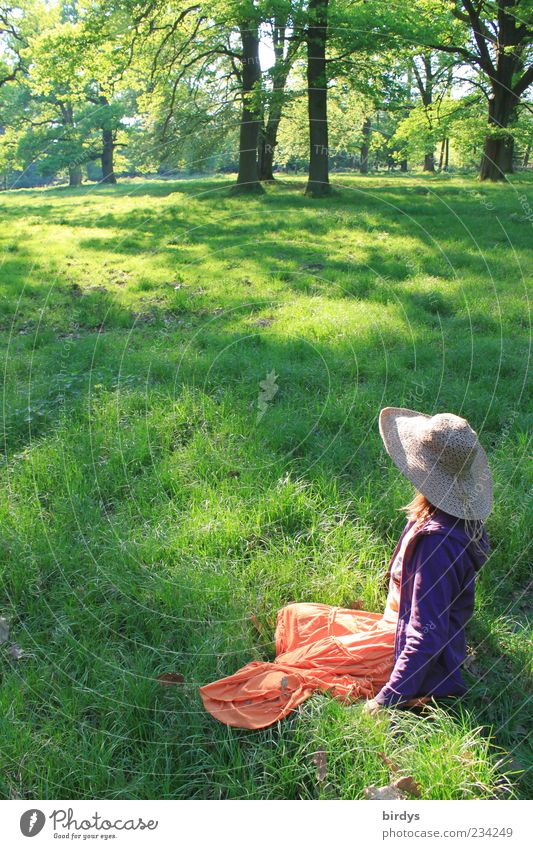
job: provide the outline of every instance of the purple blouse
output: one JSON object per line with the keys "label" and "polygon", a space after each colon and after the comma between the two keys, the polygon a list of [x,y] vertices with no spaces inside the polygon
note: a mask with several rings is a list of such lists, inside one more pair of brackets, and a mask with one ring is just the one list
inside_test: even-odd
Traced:
{"label": "purple blouse", "polygon": [[[389,680],[375,697],[378,703],[385,706],[401,704],[413,698],[424,696],[447,696],[463,694],[466,690],[461,671],[466,654],[465,627],[474,610],[475,576],[488,557],[488,542],[484,529],[480,542],[473,542],[465,531],[465,522],[438,509],[412,536],[406,544],[403,559],[394,654],[395,664]],[[392,565],[406,534],[414,524],[408,521],[399,540],[391,560]]]}

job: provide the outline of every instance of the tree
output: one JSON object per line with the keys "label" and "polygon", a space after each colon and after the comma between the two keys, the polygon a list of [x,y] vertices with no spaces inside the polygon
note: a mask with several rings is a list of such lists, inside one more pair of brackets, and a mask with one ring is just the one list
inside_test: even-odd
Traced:
{"label": "tree", "polygon": [[178,86],[174,88],[174,75],[170,73],[167,86],[158,86],[156,91],[148,91],[136,96],[137,114],[129,137],[128,158],[142,168],[169,171],[173,170],[200,171],[213,170],[219,167],[235,171],[238,164],[238,140],[240,121],[238,103],[227,92],[226,84],[216,66],[199,74],[193,69],[191,74],[182,78]]}
{"label": "tree", "polygon": [[[411,45],[405,36],[395,37],[406,15],[405,9],[395,6],[391,8],[380,0],[367,0],[357,3],[352,0],[337,0],[329,8],[328,53],[327,63],[330,102],[336,90],[344,86],[354,94],[358,107],[350,109],[358,123],[358,129],[355,134],[359,153],[359,168],[362,173],[368,172],[371,150],[375,159],[391,165],[393,151],[387,146],[387,139],[393,135],[393,126],[405,112],[411,93],[409,65],[412,55]],[[390,113],[391,121],[384,122],[384,114]],[[374,130],[379,123],[380,128],[374,140]]]}
{"label": "tree", "polygon": [[[435,74],[432,65],[432,54],[428,52],[419,57],[414,57],[412,63],[413,74],[417,84],[427,120],[429,125],[429,129],[431,129],[431,107],[433,100],[433,90]],[[424,156],[424,160],[423,171],[434,172],[435,168],[434,157],[434,144],[431,142],[431,146],[426,149]]]}
{"label": "tree", "polygon": [[[427,124],[427,131],[425,135],[429,143],[424,153],[423,171],[435,172],[435,136],[433,124],[435,111],[434,104],[436,99],[437,105],[451,92],[453,77],[453,69],[456,61],[451,59],[447,54],[434,56],[429,50],[422,54],[413,56],[411,63],[412,72],[422,103],[423,111]],[[443,152],[445,147],[445,140],[442,139],[443,147]]]}
{"label": "tree", "polygon": [[444,39],[430,39],[433,48],[452,54],[485,76],[490,84],[488,108],[488,127],[479,172],[480,179],[496,181],[505,179],[505,173],[509,170],[513,143],[508,128],[522,96],[533,82],[532,46],[533,32],[533,8],[530,0],[441,0],[441,10],[450,10],[453,17],[463,28],[459,31],[450,29]]}
{"label": "tree", "polygon": [[[8,130],[2,144],[10,147],[13,157],[13,164],[25,167],[44,157],[58,165],[63,154],[65,167],[69,165],[71,184],[78,184],[81,180],[81,173],[78,161],[78,150],[81,140],[74,126],[74,112],[72,104],[57,92],[50,98],[32,82],[38,77],[37,64],[40,52],[33,49],[39,38],[59,21],[59,8],[46,10],[44,6],[30,2],[11,10],[10,27],[6,27],[4,14],[3,36],[7,41],[8,54],[12,57],[14,69],[9,86],[14,89],[14,95],[11,99],[11,107],[4,101],[3,118],[4,128]],[[13,108],[14,103],[19,109]]]}
{"label": "tree", "polygon": [[306,42],[307,48],[307,75],[309,132],[310,149],[309,172],[306,194],[312,197],[321,197],[330,194],[328,155],[327,78],[326,51],[328,22],[328,0],[309,0]]}
{"label": "tree", "polygon": [[370,144],[370,138],[372,126],[371,120],[369,117],[365,117],[362,129],[363,140],[361,145],[360,154],[360,172],[364,174],[368,172],[368,160]]}
{"label": "tree", "polygon": [[444,97],[429,106],[425,106],[420,102],[409,111],[408,115],[399,122],[392,140],[400,156],[423,160],[428,150],[432,151],[440,145],[439,170],[448,170],[450,152],[449,141],[453,139],[458,157],[470,165],[474,151],[480,143],[483,120],[480,111],[480,98],[478,94],[469,94],[461,98]]}
{"label": "tree", "polygon": [[242,86],[241,95],[241,115],[239,145],[239,166],[236,189],[241,192],[254,193],[263,191],[259,178],[259,174],[257,158],[258,138],[260,123],[260,109],[257,96],[261,81],[261,72],[259,56],[259,44],[258,21],[256,17],[251,14],[253,10],[251,6],[248,11],[250,15],[242,21],[239,26],[242,46],[241,67],[240,77]]}
{"label": "tree", "polygon": [[0,86],[16,80],[18,74],[26,70],[21,54],[21,50],[26,44],[26,38],[24,20],[24,16],[28,9],[21,1],[21,5],[10,5],[0,4]]}
{"label": "tree", "polygon": [[19,111],[9,110],[12,149],[16,138],[17,157],[26,166],[34,162],[42,173],[51,176],[61,171],[68,171],[70,186],[78,186],[82,180],[82,167],[93,160],[101,159],[103,181],[114,182],[114,150],[123,144],[117,137],[123,131],[122,124],[124,98],[115,96],[118,82],[124,72],[126,51],[119,50],[121,26],[111,14],[95,4],[81,17],[76,3],[64,1],[49,7],[32,4],[33,20],[23,36],[19,34],[17,44],[20,71],[11,85],[20,88]]}
{"label": "tree", "polygon": [[[301,25],[302,2],[288,3],[273,2],[268,13],[270,17],[267,23],[274,53],[274,64],[267,73],[263,86],[263,122],[259,132],[259,148],[258,152],[259,168],[259,177],[261,181],[270,181],[274,180],[273,165],[279,127],[286,98],[285,91],[289,74],[293,66],[303,39],[303,29]],[[268,91],[265,84],[271,83]]]}
{"label": "tree", "polygon": [[148,76],[150,93],[159,98],[171,81],[169,97],[162,95],[168,106],[168,112],[161,128],[162,141],[168,138],[168,132],[179,104],[178,94],[183,81],[194,76],[199,79],[215,68],[219,79],[227,82],[227,97],[238,101],[240,106],[239,151],[238,174],[236,189],[243,192],[262,192],[257,163],[258,134],[261,121],[261,70],[259,58],[259,32],[264,13],[261,3],[254,0],[215,0],[209,3],[189,3],[185,0],[178,0],[170,5],[164,0],[153,0],[148,5],[138,0],[122,0],[130,9],[134,29],[133,48],[138,62],[145,66]]}

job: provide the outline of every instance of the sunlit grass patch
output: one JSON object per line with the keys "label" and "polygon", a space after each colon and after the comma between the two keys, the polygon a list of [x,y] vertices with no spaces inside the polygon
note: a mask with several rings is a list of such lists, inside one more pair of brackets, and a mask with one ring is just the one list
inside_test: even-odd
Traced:
{"label": "sunlit grass patch", "polygon": [[[2,485],[0,489],[2,612],[9,625],[9,643],[0,649],[3,669],[1,794],[22,797],[362,798],[364,787],[391,779],[383,754],[421,785],[424,798],[489,798],[530,793],[531,754],[526,729],[531,651],[529,525],[531,485],[527,367],[529,328],[526,301],[530,230],[510,216],[519,208],[514,185],[484,187],[464,177],[429,180],[430,194],[416,193],[422,179],[338,176],[335,195],[321,203],[304,198],[293,178],[268,188],[265,197],[240,200],[227,193],[227,178],[170,182],[127,181],[117,187],[1,193],[0,257],[3,394]],[[276,611],[289,601],[304,600],[381,610],[385,599],[384,567],[403,522],[399,509],[411,492],[384,453],[377,430],[378,409],[388,404],[464,414],[481,434],[495,477],[495,509],[487,524],[494,551],[479,579],[477,611],[469,630],[468,694],[459,706],[442,706],[420,714],[387,714],[376,721],[320,695],[278,726],[253,733],[224,728],[203,711],[196,688],[254,659],[272,660]],[[490,196],[513,247],[495,238],[495,215],[477,195]],[[172,670],[184,675],[184,685],[162,688],[156,676]],[[326,752],[326,776],[317,782],[316,750]],[[269,379],[277,388],[261,406],[261,383]],[[13,642],[23,651],[18,662],[8,651]]]}

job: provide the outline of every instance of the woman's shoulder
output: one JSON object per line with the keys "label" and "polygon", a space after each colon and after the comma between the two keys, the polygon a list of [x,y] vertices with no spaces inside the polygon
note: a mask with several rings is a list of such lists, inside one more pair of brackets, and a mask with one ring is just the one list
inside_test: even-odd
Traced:
{"label": "woman's shoulder", "polygon": [[420,536],[434,536],[436,545],[442,545],[446,543],[448,547],[452,548],[458,553],[465,553],[471,559],[476,570],[480,568],[488,557],[489,545],[485,530],[482,526],[479,538],[474,539],[464,520],[450,515],[440,510],[436,510],[423,524],[419,530]]}
{"label": "woman's shoulder", "polygon": [[437,508],[423,523],[420,527],[419,532],[425,534],[437,534],[461,538],[469,539],[464,520],[453,516]]}

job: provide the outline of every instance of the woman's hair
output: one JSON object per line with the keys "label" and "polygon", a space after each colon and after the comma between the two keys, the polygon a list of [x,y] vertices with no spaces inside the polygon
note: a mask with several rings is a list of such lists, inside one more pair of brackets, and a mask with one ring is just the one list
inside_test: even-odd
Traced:
{"label": "woman's hair", "polygon": [[[405,512],[408,520],[413,521],[417,524],[422,524],[438,509],[421,493],[416,491],[413,499],[407,504],[399,509]],[[465,531],[470,540],[475,544],[479,544],[483,535],[483,522],[480,520],[465,520]]]}
{"label": "woman's hair", "polygon": [[417,491],[413,499],[407,504],[399,508],[405,512],[408,519],[417,523],[421,523],[431,516],[435,512],[436,508],[423,494]]}

